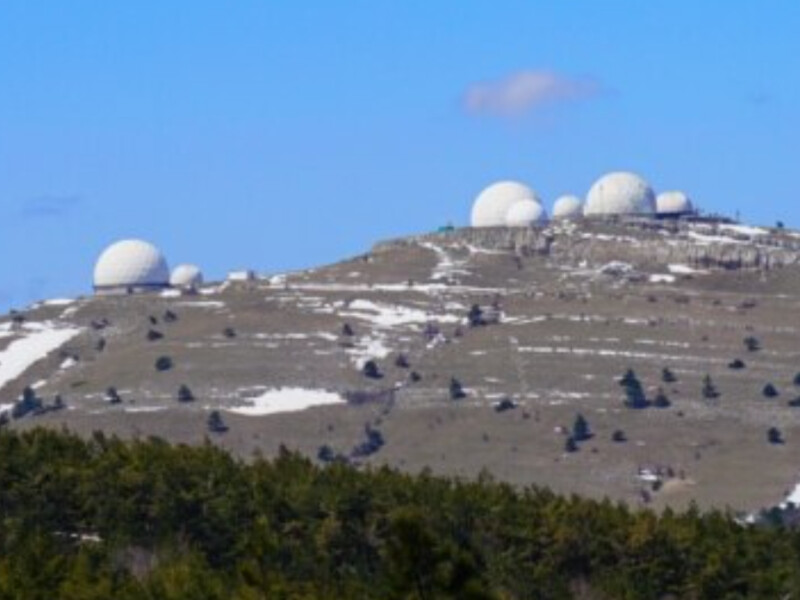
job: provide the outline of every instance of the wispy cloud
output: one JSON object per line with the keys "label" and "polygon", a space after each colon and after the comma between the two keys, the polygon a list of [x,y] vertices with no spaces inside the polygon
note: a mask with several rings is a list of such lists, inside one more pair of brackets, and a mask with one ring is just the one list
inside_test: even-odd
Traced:
{"label": "wispy cloud", "polygon": [[465,110],[469,113],[478,115],[485,114],[506,117],[515,117],[538,109],[548,105],[585,99],[593,97],[600,93],[600,86],[596,81],[589,79],[572,78],[547,70],[521,70],[500,80],[481,82],[470,85],[464,93],[463,101]]}
{"label": "wispy cloud", "polygon": [[31,219],[46,218],[59,218],[67,216],[79,208],[82,200],[79,196],[75,195],[53,196],[48,195],[29,199],[23,203],[20,214],[23,218]]}

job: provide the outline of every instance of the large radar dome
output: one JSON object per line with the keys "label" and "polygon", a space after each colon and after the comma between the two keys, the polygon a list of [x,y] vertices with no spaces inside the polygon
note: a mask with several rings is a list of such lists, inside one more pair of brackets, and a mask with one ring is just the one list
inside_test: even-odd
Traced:
{"label": "large radar dome", "polygon": [[505,225],[509,227],[528,227],[532,225],[542,224],[546,222],[547,216],[545,210],[541,204],[531,199],[524,199],[516,202],[511,206],[507,212],[505,219]]}
{"label": "large radar dome", "polygon": [[139,240],[124,240],[115,243],[108,247],[100,256],[95,266],[94,273],[94,288],[99,291],[124,290],[128,291],[166,287],[169,283],[169,270],[165,259],[161,252],[154,246],[147,242]]}
{"label": "large radar dome", "polygon": [[542,204],[536,192],[524,184],[514,181],[502,181],[493,184],[484,189],[478,196],[473,205],[471,213],[471,227],[491,227],[504,226],[507,212],[515,202],[527,199]]}
{"label": "large radar dome", "polygon": [[574,195],[563,195],[556,200],[553,207],[553,219],[566,219],[580,217],[583,211],[583,208],[581,199]]}
{"label": "large radar dome", "polygon": [[202,285],[203,281],[203,276],[200,268],[192,264],[181,264],[174,268],[170,277],[170,286],[178,288],[194,289]]}
{"label": "large radar dome", "polygon": [[653,214],[655,210],[655,195],[649,184],[642,178],[635,174],[627,172],[615,172],[603,176],[595,182],[589,191],[584,209],[584,215],[591,216],[637,214]]}
{"label": "large radar dome", "polygon": [[694,208],[691,200],[683,191],[666,191],[659,194],[656,199],[656,210],[659,215],[679,215],[693,212]]}

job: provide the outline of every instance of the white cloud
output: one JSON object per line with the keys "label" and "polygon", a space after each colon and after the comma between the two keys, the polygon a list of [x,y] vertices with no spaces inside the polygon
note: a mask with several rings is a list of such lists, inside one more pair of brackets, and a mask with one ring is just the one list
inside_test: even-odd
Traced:
{"label": "white cloud", "polygon": [[474,114],[486,114],[498,116],[517,116],[537,109],[546,105],[589,98],[598,94],[600,90],[597,82],[587,79],[574,79],[546,70],[524,70],[512,74],[504,79],[477,83],[469,86],[464,95],[464,106],[467,112]]}

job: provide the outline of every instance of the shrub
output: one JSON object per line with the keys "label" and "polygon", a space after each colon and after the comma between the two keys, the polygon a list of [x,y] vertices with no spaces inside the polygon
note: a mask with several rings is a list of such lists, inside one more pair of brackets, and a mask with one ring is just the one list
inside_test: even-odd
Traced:
{"label": "shrub", "polygon": [[158,331],[153,329],[149,329],[146,337],[148,341],[156,341],[161,339],[165,336],[164,335]]}
{"label": "shrub", "polygon": [[670,369],[666,367],[662,369],[662,381],[665,383],[673,383],[677,381],[677,377],[674,374]]}
{"label": "shrub", "polygon": [[514,409],[517,405],[514,401],[507,397],[505,397],[495,404],[494,408],[495,412],[499,413]]}
{"label": "shrub", "polygon": [[155,367],[157,371],[162,372],[170,370],[174,365],[172,359],[168,356],[162,356],[157,359],[155,363]]}
{"label": "shrub", "polygon": [[744,338],[743,343],[745,347],[748,352],[755,352],[761,350],[761,345],[759,341],[756,337],[752,336],[747,336],[749,337]]}
{"label": "shrub", "polygon": [[798,372],[795,376],[793,380],[793,384],[796,386],[800,386],[800,372]]}
{"label": "shrub", "polygon": [[773,398],[778,397],[779,393],[776,387],[772,383],[768,383],[763,387],[762,393],[765,398]]}
{"label": "shrub", "polygon": [[623,443],[627,441],[627,437],[623,430],[615,430],[612,435],[612,441],[616,443]]}
{"label": "shrub", "polygon": [[170,310],[166,310],[163,316],[163,320],[167,323],[169,323],[176,322],[178,319],[177,315],[172,311]]}
{"label": "shrub", "polygon": [[112,404],[117,404],[122,402],[122,399],[115,387],[112,386],[107,388],[105,396],[108,402]]}
{"label": "shrub", "polygon": [[396,367],[406,369],[410,367],[410,365],[406,356],[406,355],[401,353],[397,357],[394,363]]}
{"label": "shrub", "polygon": [[223,335],[225,338],[232,339],[236,337],[237,337],[237,333],[233,327],[228,327],[223,330]]}
{"label": "shrub", "polygon": [[728,364],[728,368],[734,370],[739,370],[744,369],[746,365],[745,364],[742,360],[737,358],[732,361]]}
{"label": "shrub", "polygon": [[671,402],[667,396],[663,389],[659,388],[653,401],[653,405],[657,408],[667,408],[671,406]]}
{"label": "shrub", "polygon": [[374,379],[379,379],[383,377],[383,375],[380,371],[377,364],[374,360],[368,360],[363,364],[362,371],[363,375],[369,378]]}
{"label": "shrub", "polygon": [[344,336],[351,337],[355,335],[354,331],[350,324],[346,323],[344,323],[342,327],[341,334]]}
{"label": "shrub", "polygon": [[321,462],[326,463],[333,462],[336,456],[334,450],[328,445],[326,444],[319,447],[317,453],[317,459]]}
{"label": "shrub", "polygon": [[414,383],[419,382],[422,378],[422,376],[416,371],[412,371],[409,375],[409,377],[410,381]]}
{"label": "shrub", "polygon": [[368,424],[366,424],[364,430],[367,439],[353,448],[351,455],[354,458],[365,458],[379,451],[380,449],[385,443],[382,433],[377,429],[373,428]]}

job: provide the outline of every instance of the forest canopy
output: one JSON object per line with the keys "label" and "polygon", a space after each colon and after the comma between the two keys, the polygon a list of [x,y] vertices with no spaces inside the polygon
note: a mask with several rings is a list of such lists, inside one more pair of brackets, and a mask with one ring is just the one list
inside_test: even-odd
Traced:
{"label": "forest canopy", "polygon": [[284,451],[276,459],[239,460],[213,445],[176,446],[157,439],[123,441],[96,433],[89,441],[68,433],[39,429],[26,432],[0,431],[0,598],[50,599],[135,598],[423,598],[761,598],[800,597],[800,534],[781,527],[744,526],[723,512],[656,513],[609,502],[558,496],[543,488],[518,489],[486,477],[467,482],[421,474],[411,475],[388,469],[362,469],[338,463],[321,466],[302,456]]}

